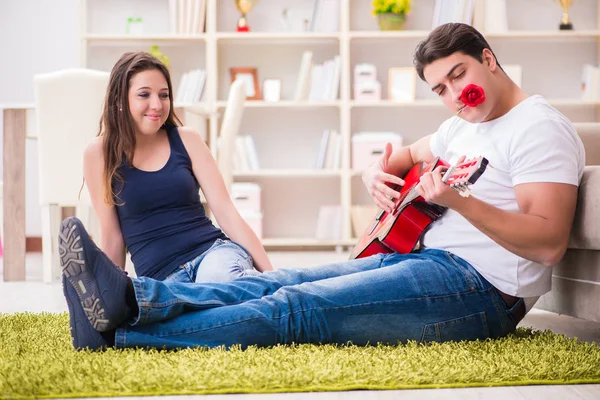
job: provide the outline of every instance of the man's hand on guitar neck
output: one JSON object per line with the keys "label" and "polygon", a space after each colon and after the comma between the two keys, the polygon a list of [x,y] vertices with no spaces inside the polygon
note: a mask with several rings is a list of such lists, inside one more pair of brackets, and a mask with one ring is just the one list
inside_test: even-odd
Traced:
{"label": "man's hand on guitar neck", "polygon": [[[418,194],[426,200],[427,202],[450,208],[452,209],[456,205],[461,203],[464,199],[460,194],[445,183],[442,178],[447,168],[442,166],[440,166],[431,172],[426,172],[421,176],[419,184],[415,188]],[[461,156],[459,160],[455,164],[460,164],[465,160],[466,156]]]}
{"label": "man's hand on guitar neck", "polygon": [[369,194],[374,201],[376,205],[387,212],[391,212],[394,205],[393,199],[399,198],[400,193],[392,188],[397,185],[404,186],[404,180],[395,175],[388,173],[389,169],[389,160],[392,154],[392,145],[388,142],[385,147],[384,154],[380,157],[378,161],[365,170],[362,175],[362,179],[367,189]]}

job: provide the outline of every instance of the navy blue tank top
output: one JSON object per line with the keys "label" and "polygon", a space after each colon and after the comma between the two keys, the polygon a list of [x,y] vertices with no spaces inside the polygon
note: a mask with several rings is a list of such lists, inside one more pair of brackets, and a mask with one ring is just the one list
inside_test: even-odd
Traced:
{"label": "navy blue tank top", "polygon": [[125,182],[113,181],[113,188],[117,196],[116,203],[120,204],[116,208],[125,244],[130,254],[137,275],[162,280],[170,274],[181,264],[188,262],[204,252],[219,238],[226,239],[224,233],[212,224],[208,218],[200,201],[199,190],[200,186],[193,173],[191,160],[180,137],[177,127],[168,127],[167,132],[170,149],[170,157],[162,169],[152,172],[143,171],[127,165],[126,161],[117,169]]}

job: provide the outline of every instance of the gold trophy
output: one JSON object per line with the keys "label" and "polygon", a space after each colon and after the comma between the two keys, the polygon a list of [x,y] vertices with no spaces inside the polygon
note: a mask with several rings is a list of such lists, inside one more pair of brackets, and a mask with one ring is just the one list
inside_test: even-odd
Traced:
{"label": "gold trophy", "polygon": [[248,24],[246,15],[256,4],[259,0],[235,0],[236,7],[243,15],[238,19],[237,26],[237,32],[248,32],[250,29]]}
{"label": "gold trophy", "polygon": [[559,28],[561,30],[571,30],[573,29],[573,25],[570,21],[568,12],[568,8],[572,5],[573,0],[558,0],[563,10],[561,21]]}

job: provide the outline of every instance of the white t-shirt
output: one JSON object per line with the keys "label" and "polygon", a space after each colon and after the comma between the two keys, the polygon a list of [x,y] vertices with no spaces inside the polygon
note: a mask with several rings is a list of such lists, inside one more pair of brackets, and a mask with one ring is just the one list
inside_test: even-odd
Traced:
{"label": "white t-shirt", "polygon": [[[432,153],[453,164],[462,154],[469,158],[484,156],[489,162],[487,169],[470,188],[473,196],[503,210],[519,211],[513,186],[524,183],[543,182],[565,183],[578,186],[583,173],[585,156],[583,145],[576,131],[568,119],[550,105],[541,96],[535,95],[527,98],[503,116],[492,121],[477,124],[473,124],[455,116],[445,121],[431,139],[430,145]],[[457,212],[448,209],[442,217],[433,223],[423,237],[423,244],[428,247],[449,251],[466,260],[493,285],[504,293],[525,298],[529,309],[538,297],[551,289],[551,277],[552,269],[509,252],[476,228]]]}

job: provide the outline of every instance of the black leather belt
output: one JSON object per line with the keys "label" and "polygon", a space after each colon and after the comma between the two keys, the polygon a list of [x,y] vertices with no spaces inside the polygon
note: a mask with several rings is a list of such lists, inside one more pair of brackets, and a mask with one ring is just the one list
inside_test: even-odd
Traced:
{"label": "black leather belt", "polygon": [[496,288],[496,290],[502,298],[506,304],[508,308],[512,308],[519,300],[521,300],[520,304],[514,309],[511,312],[517,324],[523,319],[526,313],[526,310],[524,302],[521,298],[506,294]]}

